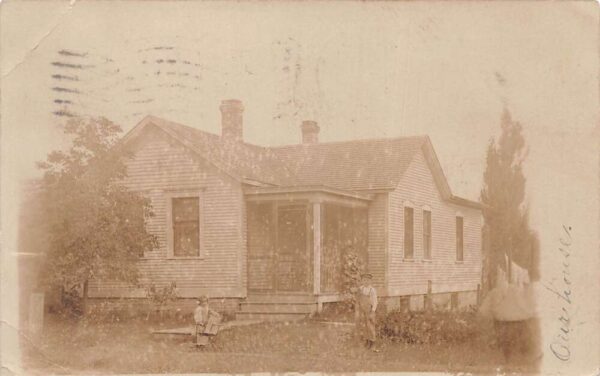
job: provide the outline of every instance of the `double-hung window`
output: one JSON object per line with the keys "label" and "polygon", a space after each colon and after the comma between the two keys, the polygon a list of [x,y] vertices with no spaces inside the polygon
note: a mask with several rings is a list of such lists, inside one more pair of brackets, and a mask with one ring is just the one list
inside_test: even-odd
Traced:
{"label": "double-hung window", "polygon": [[177,257],[200,257],[200,200],[198,196],[193,197],[175,197],[171,198],[172,238],[172,256]]}
{"label": "double-hung window", "polygon": [[405,206],[404,209],[404,259],[412,259],[414,256],[414,211],[412,207]]}
{"label": "double-hung window", "polygon": [[432,239],[431,228],[432,230],[431,223],[431,211],[427,210],[423,210],[423,258],[427,260],[431,260],[431,253],[432,245],[431,241]]}
{"label": "double-hung window", "polygon": [[457,216],[456,219],[456,260],[459,261],[463,261],[464,259],[464,239],[463,228],[464,224],[462,216]]}

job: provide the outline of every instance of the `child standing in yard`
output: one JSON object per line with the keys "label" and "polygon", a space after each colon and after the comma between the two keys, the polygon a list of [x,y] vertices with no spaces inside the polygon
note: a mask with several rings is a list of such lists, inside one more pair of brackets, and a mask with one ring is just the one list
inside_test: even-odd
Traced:
{"label": "child standing in yard", "polygon": [[207,327],[208,322],[209,324],[209,319],[212,319],[217,322],[220,322],[222,316],[217,312],[209,308],[209,301],[207,296],[201,296],[197,301],[198,305],[194,312],[194,319],[196,326],[196,345],[201,346],[208,344],[208,337],[206,333]]}
{"label": "child standing in yard", "polygon": [[355,316],[359,332],[361,336],[365,341],[365,346],[369,349],[376,351],[374,347],[376,336],[376,330],[375,326],[376,318],[376,311],[378,302],[376,289],[372,285],[372,274],[363,274],[361,277],[361,283],[357,292],[355,308]]}

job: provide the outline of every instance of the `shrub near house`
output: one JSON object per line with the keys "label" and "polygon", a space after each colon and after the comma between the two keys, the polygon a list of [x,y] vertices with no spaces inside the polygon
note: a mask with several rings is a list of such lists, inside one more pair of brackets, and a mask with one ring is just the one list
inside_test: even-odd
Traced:
{"label": "shrub near house", "polygon": [[387,315],[381,324],[380,331],[381,336],[395,341],[407,343],[422,343],[427,344],[460,342],[464,342],[474,338],[480,333],[480,321],[476,320],[476,313],[472,311],[453,312],[449,311],[429,312],[394,311]]}

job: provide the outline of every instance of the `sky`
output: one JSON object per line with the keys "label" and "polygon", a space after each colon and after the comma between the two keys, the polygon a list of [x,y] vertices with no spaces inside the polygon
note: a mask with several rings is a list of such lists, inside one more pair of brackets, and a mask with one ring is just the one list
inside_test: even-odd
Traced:
{"label": "sky", "polygon": [[[50,151],[65,145],[61,132],[67,113],[108,117],[128,131],[148,113],[214,133],[220,133],[220,100],[234,98],[244,101],[244,140],[265,146],[299,143],[301,120],[317,120],[322,142],[429,134],[454,194],[477,200],[481,189],[487,144],[499,134],[500,116],[505,107],[523,126],[529,153],[524,164],[532,225],[539,230],[542,243],[551,253],[562,225],[568,223],[578,230],[580,246],[597,245],[598,153],[598,6],[592,1],[536,2],[231,2],[136,2],[74,1],[68,2],[8,1],[2,5],[0,38],[3,201],[4,213],[13,213],[19,192],[13,183],[39,176],[34,164]],[[583,253],[571,259],[585,271],[586,265],[598,265],[598,257]],[[551,276],[559,272],[559,262],[549,257],[544,260]]]}
{"label": "sky", "polygon": [[[533,135],[539,128],[559,130],[565,122],[593,123],[593,119],[580,113],[578,106],[593,106],[595,96],[578,97],[577,93],[588,92],[594,84],[588,74],[595,61],[589,40],[572,40],[593,31],[593,23],[576,21],[590,16],[586,7],[572,4],[561,6],[522,4],[517,13],[512,5],[497,3],[353,3],[264,3],[177,3],[150,2],[142,8],[134,2],[45,2],[6,3],[3,14],[2,77],[6,95],[3,99],[3,124],[11,124],[10,135],[29,147],[25,154],[19,144],[19,171],[26,176],[35,176],[34,160],[42,159],[49,150],[59,147],[60,125],[68,118],[55,113],[105,116],[128,130],[148,113],[219,134],[220,100],[234,97],[244,102],[245,140],[264,145],[296,144],[300,138],[299,123],[306,119],[316,120],[321,127],[321,141],[329,141],[425,134],[430,136],[455,194],[478,199],[487,142],[498,134],[500,115],[504,105]],[[32,6],[44,12],[28,12]]]}

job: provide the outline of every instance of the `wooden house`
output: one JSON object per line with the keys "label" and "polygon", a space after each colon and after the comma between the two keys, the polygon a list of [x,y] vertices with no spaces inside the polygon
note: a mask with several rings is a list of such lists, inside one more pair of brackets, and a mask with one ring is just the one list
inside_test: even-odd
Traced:
{"label": "wooden house", "polygon": [[[301,143],[289,146],[265,147],[245,143],[243,137],[242,102],[228,99],[221,104],[222,134],[217,135],[151,116],[146,117],[124,137],[124,143],[135,155],[128,163],[127,186],[151,198],[155,215],[147,225],[157,237],[161,246],[138,261],[144,282],[165,285],[175,281],[181,298],[192,298],[205,293],[245,317],[294,317],[319,310],[326,303],[343,299],[343,263],[346,252],[355,252],[372,275],[384,308],[391,309],[404,305],[417,310],[426,302],[461,305],[475,303],[475,293],[481,280],[481,209],[479,203],[453,196],[428,136],[423,136],[322,143],[318,141],[319,125],[308,120],[301,124]],[[144,296],[143,289],[113,283],[97,281],[90,286],[90,296],[100,298],[139,298]]]}

